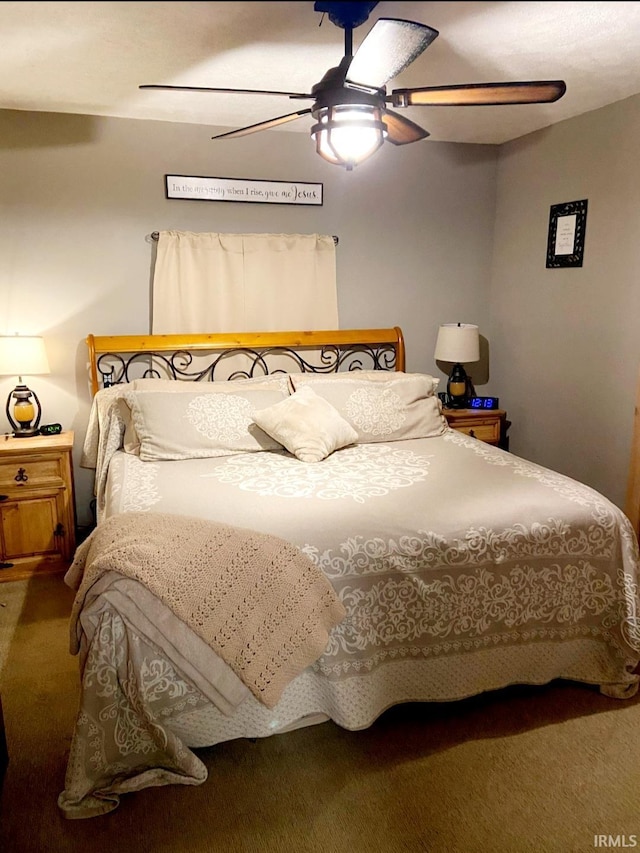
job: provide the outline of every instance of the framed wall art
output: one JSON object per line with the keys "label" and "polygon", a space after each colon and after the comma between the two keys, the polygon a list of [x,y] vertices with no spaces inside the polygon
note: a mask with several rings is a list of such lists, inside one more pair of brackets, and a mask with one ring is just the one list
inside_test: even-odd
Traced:
{"label": "framed wall art", "polygon": [[550,209],[546,263],[546,268],[582,267],[584,251],[588,199],[574,201],[552,205]]}

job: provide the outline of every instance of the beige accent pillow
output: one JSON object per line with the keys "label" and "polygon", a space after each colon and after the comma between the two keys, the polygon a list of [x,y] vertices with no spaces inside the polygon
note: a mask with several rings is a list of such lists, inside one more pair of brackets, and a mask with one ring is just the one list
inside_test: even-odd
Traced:
{"label": "beige accent pillow", "polygon": [[284,400],[254,413],[254,422],[266,433],[281,444],[301,462],[318,462],[340,448],[353,443],[357,440],[357,433],[334,407],[309,387],[305,386]]}
{"label": "beige accent pillow", "polygon": [[358,443],[382,442],[435,436],[443,434],[448,429],[439,398],[434,393],[439,380],[427,374],[407,374],[400,372],[375,372],[376,376],[363,375],[364,371],[354,371],[347,373],[322,376],[311,374],[290,374],[289,379],[295,391],[308,386],[333,405],[343,418],[351,424],[358,434]]}
{"label": "beige accent pillow", "polygon": [[258,427],[253,420],[253,412],[288,398],[280,389],[266,390],[256,388],[224,393],[200,393],[196,391],[180,393],[157,391],[135,391],[124,394],[124,399],[130,410],[132,423],[139,440],[139,457],[144,461],[175,460],[221,456],[242,452],[254,452],[264,450],[282,450],[282,446]]}

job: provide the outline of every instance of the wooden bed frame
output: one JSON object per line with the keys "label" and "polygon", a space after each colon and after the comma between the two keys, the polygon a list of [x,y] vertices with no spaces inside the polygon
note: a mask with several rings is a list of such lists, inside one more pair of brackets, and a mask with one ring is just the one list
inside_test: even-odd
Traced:
{"label": "wooden bed frame", "polygon": [[632,524],[637,535],[640,540],[640,378],[638,384],[634,416],[630,463],[626,495],[625,512]]}
{"label": "wooden bed frame", "polygon": [[[283,360],[291,365],[291,372],[333,373],[342,370],[371,369],[405,371],[404,339],[400,327],[392,328],[321,331],[233,333],[189,335],[155,335],[87,336],[91,389],[93,396],[101,388],[130,381],[135,378],[152,377],[193,381],[210,381],[217,379],[231,356],[245,356],[248,362],[222,379],[247,378],[288,370],[282,366]],[[278,365],[271,368],[270,361]]]}

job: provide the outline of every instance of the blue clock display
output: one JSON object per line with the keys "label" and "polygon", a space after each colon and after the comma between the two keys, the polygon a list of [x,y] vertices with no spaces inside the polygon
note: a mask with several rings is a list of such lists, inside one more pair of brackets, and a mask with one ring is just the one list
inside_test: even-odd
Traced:
{"label": "blue clock display", "polygon": [[474,409],[495,409],[499,408],[499,398],[487,396],[485,397],[476,397],[478,396],[470,398],[469,404],[469,408]]}

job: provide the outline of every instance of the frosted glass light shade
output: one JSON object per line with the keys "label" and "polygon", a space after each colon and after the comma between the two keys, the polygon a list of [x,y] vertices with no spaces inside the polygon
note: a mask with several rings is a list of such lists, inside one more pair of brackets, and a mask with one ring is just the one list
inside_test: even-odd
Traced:
{"label": "frosted glass light shade", "polygon": [[20,376],[25,375],[48,374],[50,370],[43,338],[38,336],[25,336],[16,335],[12,336],[0,336],[0,374]]}
{"label": "frosted glass light shade", "polygon": [[381,119],[381,113],[378,108],[367,105],[344,104],[325,108],[318,115],[318,123],[311,128],[311,135],[316,141],[316,152],[328,162],[337,165],[343,165],[350,169],[370,157],[382,144],[387,134],[386,127]]}
{"label": "frosted glass light shade", "polygon": [[478,325],[458,323],[442,324],[439,328],[434,356],[436,360],[457,363],[467,363],[479,361],[480,357],[479,340],[479,330]]}

